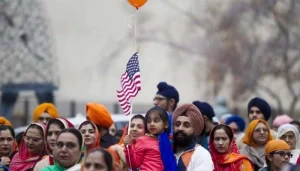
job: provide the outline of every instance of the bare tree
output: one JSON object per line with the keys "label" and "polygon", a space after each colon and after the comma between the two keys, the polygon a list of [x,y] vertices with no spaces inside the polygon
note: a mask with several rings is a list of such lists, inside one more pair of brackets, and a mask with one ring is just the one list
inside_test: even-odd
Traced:
{"label": "bare tree", "polygon": [[[276,101],[277,105],[277,113],[283,113],[283,101],[288,101],[290,105],[288,110],[290,115],[294,115],[295,107],[299,99],[299,90],[300,76],[299,72],[300,62],[299,15],[300,1],[295,0],[283,1],[263,1],[256,0],[252,1],[232,1],[230,7],[223,14],[217,24],[207,30],[207,38],[210,42],[209,47],[205,51],[208,58],[209,70],[208,76],[209,80],[215,83],[215,93],[218,93],[224,84],[226,74],[233,75],[230,83],[232,91],[232,99],[238,101],[248,98],[254,92],[263,91]],[[281,97],[278,92],[282,91],[286,91],[290,94],[285,97]],[[271,85],[273,81],[275,84],[281,83],[280,90]],[[266,80],[272,81],[268,82]]]}
{"label": "bare tree", "polygon": [[[300,0],[294,0],[207,0],[205,4],[195,1],[194,7],[195,11],[186,10],[167,0],[162,2],[187,18],[182,24],[187,25],[180,41],[175,40],[174,35],[170,34],[170,27],[154,28],[140,28],[144,34],[139,36],[139,42],[148,42],[148,41],[160,43],[172,48],[170,55],[179,62],[183,59],[190,58],[194,59],[195,70],[194,74],[196,78],[201,78],[202,70],[198,65],[203,65],[202,61],[197,59],[205,57],[207,62],[207,83],[212,85],[209,91],[213,97],[217,96],[222,89],[226,89],[231,95],[232,101],[241,101],[246,100],[254,93],[263,93],[267,94],[276,101],[277,114],[284,111],[283,102],[290,104],[288,110],[290,116],[294,114],[296,105],[299,99],[300,85]],[[287,96],[281,96],[278,92],[287,92]],[[151,14],[144,14],[146,17],[151,16]],[[201,5],[203,10],[201,12],[200,7]],[[171,19],[166,22],[172,22]]]}

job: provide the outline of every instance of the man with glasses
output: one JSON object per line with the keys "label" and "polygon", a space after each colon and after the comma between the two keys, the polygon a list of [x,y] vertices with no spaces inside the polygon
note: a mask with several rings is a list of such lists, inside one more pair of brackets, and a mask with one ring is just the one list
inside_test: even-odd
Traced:
{"label": "man with glasses", "polygon": [[167,84],[166,82],[160,82],[157,86],[158,90],[153,100],[153,104],[156,106],[158,106],[164,109],[169,113],[172,114],[175,110],[179,101],[179,94],[175,87],[172,86]]}
{"label": "man with glasses", "polygon": [[49,103],[43,103],[39,105],[38,105],[35,109],[33,113],[33,119],[35,123],[44,123],[42,124],[47,125],[50,119],[59,117],[59,114],[56,108],[53,104]]}

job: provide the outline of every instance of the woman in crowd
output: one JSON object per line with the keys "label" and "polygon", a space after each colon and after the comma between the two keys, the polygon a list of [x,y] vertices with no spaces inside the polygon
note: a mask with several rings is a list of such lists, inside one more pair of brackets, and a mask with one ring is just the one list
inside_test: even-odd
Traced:
{"label": "woman in crowd", "polygon": [[210,136],[209,147],[214,165],[214,170],[217,171],[251,171],[254,169],[251,162],[246,156],[239,154],[239,152],[235,143],[234,139],[234,135],[232,130],[229,126],[221,124],[214,127],[211,132]]}
{"label": "woman in crowd", "polygon": [[55,164],[51,166],[41,169],[41,171],[63,171],[68,169],[72,167],[81,161],[81,157],[84,147],[84,139],[82,135],[77,129],[72,128],[68,128],[63,130],[58,134],[56,142],[56,147],[54,150],[53,155],[55,162]]}
{"label": "woman in crowd", "polygon": [[79,130],[84,138],[86,149],[86,151],[88,151],[94,148],[99,147],[100,147],[100,134],[96,126],[93,122],[89,121],[85,121],[79,126]]}
{"label": "woman in crowd", "polygon": [[290,151],[290,147],[285,141],[276,139],[277,140],[273,140],[269,141],[265,147],[265,154],[266,154],[265,158],[267,167],[262,168],[258,171],[277,171],[281,169],[283,167],[287,165],[289,165],[289,161],[292,156],[293,156]]}
{"label": "woman in crowd", "polygon": [[[137,138],[141,137],[141,136],[145,135],[145,125],[144,120],[145,120],[144,116],[140,115],[135,115],[131,118],[130,127],[130,132],[129,134],[131,135],[132,145],[135,145]],[[126,127],[125,126],[123,135],[119,144],[114,145],[109,148],[111,150],[112,150],[117,153],[118,159],[114,159],[117,161],[119,161],[119,165],[124,171],[129,169],[126,163],[126,160],[124,152],[125,147],[123,139],[127,135],[128,129],[128,127]]]}
{"label": "woman in crowd", "polygon": [[293,155],[294,156],[290,159],[290,163],[292,164],[296,164],[300,153],[300,149],[297,149],[296,145],[299,140],[299,135],[298,130],[294,125],[288,124],[283,124],[285,125],[281,125],[278,129],[277,135],[277,139],[279,139],[283,140],[290,146],[291,152]]}
{"label": "woman in crowd", "polygon": [[70,123],[67,119],[63,118],[57,118],[55,119],[51,119],[48,124],[46,130],[46,140],[47,142],[46,147],[48,155],[44,157],[43,158],[43,159],[36,164],[34,168],[34,171],[38,171],[43,168],[52,165],[54,165],[53,152],[56,144],[56,140],[59,133],[60,132],[64,129],[68,128],[72,128],[74,127],[72,123]]}
{"label": "woman in crowd", "polygon": [[12,159],[16,152],[15,139],[15,134],[14,130],[11,126],[5,125],[0,125],[0,164],[8,167]]}
{"label": "woman in crowd", "polygon": [[268,125],[265,121],[261,119],[257,119],[250,122],[250,123],[243,139],[243,143],[246,145],[240,150],[240,153],[248,157],[252,162],[256,171],[263,167],[265,162],[264,157],[265,159],[265,153],[264,148],[268,141],[272,140],[272,135],[271,137],[270,129]]}
{"label": "woman in crowd", "polygon": [[153,107],[147,112],[145,117],[146,129],[146,135],[139,137],[136,141],[135,145],[133,145],[131,135],[126,135],[124,139],[124,144],[127,145],[128,143],[128,148],[125,148],[124,151],[126,157],[126,161],[127,165],[131,167],[131,169],[147,170],[164,171],[173,171],[177,170],[177,166],[175,158],[169,138],[169,133],[170,135],[172,125],[167,112],[163,109],[159,107]]}
{"label": "woman in crowd", "polygon": [[87,155],[84,160],[81,169],[81,171],[113,171],[114,169],[114,161],[112,156],[109,152],[104,149],[97,148],[88,152]]}
{"label": "woman in crowd", "polygon": [[30,124],[26,131],[25,130],[24,134],[19,150],[14,156],[10,164],[9,169],[12,171],[27,171],[32,170],[35,164],[42,159],[42,158],[46,153],[45,143],[46,145],[45,136],[45,127],[43,124],[33,123],[34,124]]}

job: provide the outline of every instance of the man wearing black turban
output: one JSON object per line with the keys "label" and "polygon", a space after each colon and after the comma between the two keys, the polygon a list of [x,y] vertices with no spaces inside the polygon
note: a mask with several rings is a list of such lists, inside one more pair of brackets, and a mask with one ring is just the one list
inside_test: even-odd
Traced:
{"label": "man wearing black turban", "polygon": [[[248,114],[249,124],[252,120],[259,119],[264,119],[262,120],[268,121],[271,116],[271,108],[269,104],[263,99],[258,97],[254,97],[256,98],[251,99],[248,104]],[[239,149],[243,148],[244,144],[242,142],[244,136],[242,135],[235,140]],[[276,132],[272,130],[271,131],[272,137],[275,138],[276,136]]]}
{"label": "man wearing black turban", "polygon": [[271,108],[269,104],[263,99],[256,97],[249,101],[248,106],[248,114],[249,122],[256,119],[265,119],[263,120],[268,121],[271,116]]}
{"label": "man wearing black turban", "polygon": [[153,100],[153,104],[156,106],[158,106],[164,109],[171,114],[173,113],[176,108],[179,101],[179,94],[176,88],[170,85],[165,82],[160,82],[157,86],[158,90]]}

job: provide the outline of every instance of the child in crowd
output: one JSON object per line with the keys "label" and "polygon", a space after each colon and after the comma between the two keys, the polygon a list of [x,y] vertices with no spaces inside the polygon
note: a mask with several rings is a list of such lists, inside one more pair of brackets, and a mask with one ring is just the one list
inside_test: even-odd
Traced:
{"label": "child in crowd", "polygon": [[172,146],[169,140],[169,135],[172,125],[167,113],[165,110],[159,107],[152,107],[146,114],[145,118],[146,128],[146,132],[145,136],[140,136],[136,141],[136,143],[133,147],[131,140],[130,135],[127,135],[124,139],[124,144],[128,146],[124,150],[127,162],[129,167],[134,170],[138,169],[141,171],[151,170],[160,171],[173,171],[177,170],[176,161],[173,153]]}

